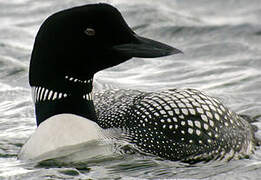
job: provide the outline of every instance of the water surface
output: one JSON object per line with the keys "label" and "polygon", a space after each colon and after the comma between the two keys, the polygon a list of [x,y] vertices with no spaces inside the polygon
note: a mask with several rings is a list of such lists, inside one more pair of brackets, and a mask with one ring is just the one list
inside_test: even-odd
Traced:
{"label": "water surface", "polygon": [[[108,0],[103,2],[114,4],[122,13],[128,23],[138,34],[167,43],[182,50],[185,54],[155,59],[142,59],[134,58],[121,65],[100,72],[95,75],[95,90],[115,88],[138,89],[149,91],[170,88],[196,88],[218,98],[235,112],[253,117],[261,116],[261,0],[221,0],[217,1],[197,0],[163,0],[159,1],[149,0]],[[87,151],[77,152],[62,158],[37,163],[33,162],[27,163],[17,160],[17,155],[21,147],[35,130],[35,116],[28,83],[28,67],[34,38],[40,25],[47,16],[59,10],[66,8],[98,1],[78,0],[53,1],[49,0],[42,1],[38,0],[9,0],[0,2],[0,138],[0,179],[86,179],[90,178],[97,179],[115,179],[119,178],[126,179],[160,179],[164,178],[185,179],[258,179],[261,175],[261,152],[259,147],[249,159],[236,160],[228,162],[210,162],[191,165],[135,154],[108,156],[101,156],[94,158],[84,158],[81,162],[79,159],[86,156]],[[91,144],[90,148],[96,151],[99,146]],[[261,119],[257,117],[257,126],[261,127]],[[256,134],[261,137],[261,130]]]}

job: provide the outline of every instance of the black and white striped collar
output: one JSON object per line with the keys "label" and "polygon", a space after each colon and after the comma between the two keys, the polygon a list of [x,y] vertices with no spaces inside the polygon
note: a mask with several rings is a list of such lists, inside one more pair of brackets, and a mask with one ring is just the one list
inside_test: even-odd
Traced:
{"label": "black and white striped collar", "polygon": [[[53,101],[62,99],[72,96],[70,95],[72,94],[59,91],[57,91],[40,86],[32,86],[32,98],[34,103],[42,102],[47,101]],[[71,82],[76,83],[82,83],[87,85],[88,84],[92,84],[92,79],[83,81],[79,79],[67,76],[65,76],[65,79]],[[92,100],[92,92],[84,94],[83,93],[82,98],[85,100]]]}
{"label": "black and white striped collar", "polygon": [[87,84],[92,84],[93,80],[94,79],[85,80],[81,80],[77,78],[70,76],[66,75],[65,77],[65,81],[66,80],[70,82],[78,83]]}

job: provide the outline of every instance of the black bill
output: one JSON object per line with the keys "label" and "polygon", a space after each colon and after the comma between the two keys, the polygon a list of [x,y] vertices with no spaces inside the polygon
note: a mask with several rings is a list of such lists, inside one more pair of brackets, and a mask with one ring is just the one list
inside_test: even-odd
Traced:
{"label": "black bill", "polygon": [[153,58],[157,57],[161,57],[175,54],[183,52],[178,49],[165,44],[152,40],[147,38],[141,37],[135,34],[134,37],[135,37],[135,41],[130,43],[118,45],[114,46],[113,49],[126,56],[131,57]]}

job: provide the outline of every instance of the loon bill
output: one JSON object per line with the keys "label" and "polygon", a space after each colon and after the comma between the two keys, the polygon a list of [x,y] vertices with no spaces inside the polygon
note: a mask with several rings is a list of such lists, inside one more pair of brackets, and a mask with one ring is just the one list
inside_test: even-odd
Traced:
{"label": "loon bill", "polygon": [[169,160],[191,161],[240,157],[251,154],[255,146],[255,139],[252,127],[244,118],[231,111],[216,99],[194,89],[173,89],[156,92],[143,92],[135,90],[109,90],[92,94],[93,84],[92,80],[95,73],[101,70],[117,65],[134,57],[150,58],[159,57],[180,53],[181,51],[165,44],[139,36],[129,27],[117,9],[107,4],[91,4],[60,11],[47,18],[40,28],[36,37],[31,58],[29,75],[29,79],[32,90],[33,100],[35,104],[36,119],[38,127],[33,135],[23,147],[19,156],[22,159],[33,159],[58,148],[104,138],[104,131],[110,129],[119,129],[126,140],[134,145],[141,151]]}

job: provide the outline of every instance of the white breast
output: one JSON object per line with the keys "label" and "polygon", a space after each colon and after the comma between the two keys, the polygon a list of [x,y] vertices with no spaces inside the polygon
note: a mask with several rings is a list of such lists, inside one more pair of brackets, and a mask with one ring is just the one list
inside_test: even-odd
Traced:
{"label": "white breast", "polygon": [[22,148],[20,153],[18,157],[23,160],[37,159],[47,153],[56,150],[56,149],[88,142],[89,141],[101,140],[104,138],[102,130],[95,122],[79,116],[71,114],[60,114],[49,118],[40,124],[40,125],[35,132]]}

